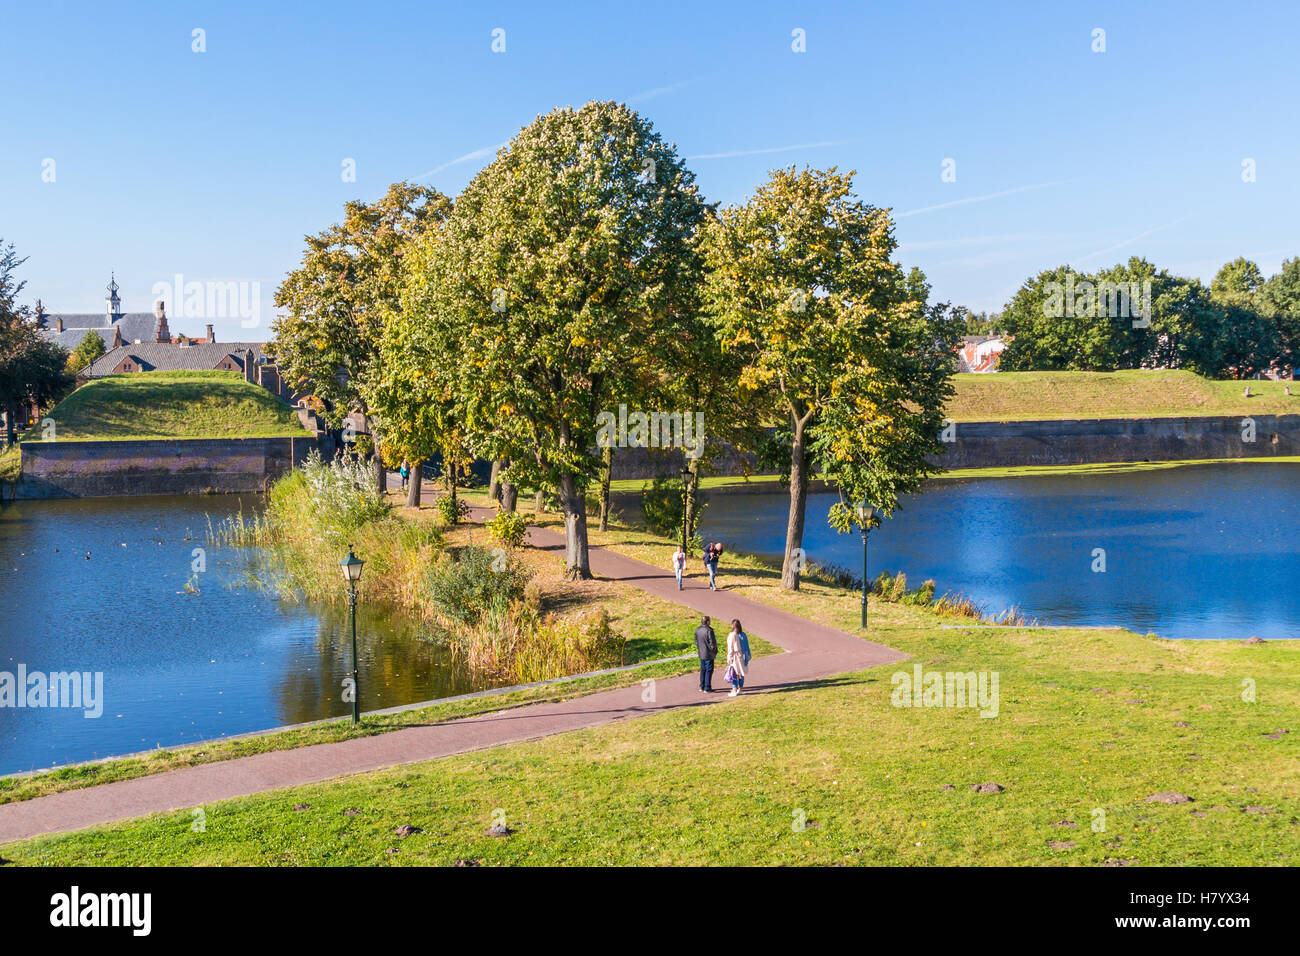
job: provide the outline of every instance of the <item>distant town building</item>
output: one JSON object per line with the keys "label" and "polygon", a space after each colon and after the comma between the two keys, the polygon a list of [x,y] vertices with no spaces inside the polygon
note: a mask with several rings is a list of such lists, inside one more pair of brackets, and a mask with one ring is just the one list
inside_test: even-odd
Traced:
{"label": "distant town building", "polygon": [[198,341],[167,343],[150,342],[112,348],[80,373],[79,377],[92,379],[117,374],[154,371],[221,370],[237,372],[252,382],[256,380],[256,366],[267,361],[260,343],[209,343]]}
{"label": "distant town building", "polygon": [[118,285],[112,277],[108,286],[104,314],[84,313],[62,314],[47,314],[43,310],[36,316],[38,327],[45,338],[70,350],[75,350],[89,332],[96,334],[103,340],[106,349],[132,345],[155,344],[207,344],[215,342],[212,324],[206,325],[204,337],[173,336],[169,327],[164,302],[157,302],[153,312],[123,312]]}
{"label": "distant town building", "polygon": [[1010,341],[1012,337],[999,335],[974,335],[963,337],[962,343],[958,347],[957,372],[968,372],[981,373],[998,371],[1001,353]]}

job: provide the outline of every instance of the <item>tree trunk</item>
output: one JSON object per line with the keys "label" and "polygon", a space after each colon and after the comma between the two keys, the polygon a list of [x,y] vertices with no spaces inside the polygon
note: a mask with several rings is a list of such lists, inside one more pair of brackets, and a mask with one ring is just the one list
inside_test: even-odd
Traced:
{"label": "tree trunk", "polygon": [[14,421],[16,413],[12,405],[5,410],[6,432],[6,448],[10,447],[14,444],[15,438],[15,425]]}
{"label": "tree trunk", "polygon": [[610,485],[612,466],[613,450],[611,446],[606,446],[603,451],[603,459],[601,475],[600,494],[599,529],[602,533],[608,531],[608,525],[610,494]]}
{"label": "tree trunk", "polygon": [[373,457],[372,462],[375,473],[377,490],[383,495],[388,491],[387,468],[383,461],[380,443],[373,421],[368,414],[363,413],[363,420],[371,439]]}
{"label": "tree trunk", "polygon": [[454,507],[457,501],[456,462],[455,458],[444,454],[444,469],[447,492]]}
{"label": "tree trunk", "polygon": [[799,590],[800,574],[796,568],[795,553],[801,551],[806,509],[808,482],[805,433],[806,422],[796,421],[794,429],[794,437],[791,448],[790,501],[785,552],[782,569],[781,588],[794,591]]}
{"label": "tree trunk", "polygon": [[685,489],[685,524],[687,540],[687,545],[697,529],[698,515],[698,492],[699,484],[698,459],[688,459],[687,466],[690,472]]}
{"label": "tree trunk", "polygon": [[419,509],[421,502],[421,493],[423,461],[410,462],[410,474],[408,488],[407,506]]}
{"label": "tree trunk", "polygon": [[504,512],[515,512],[517,508],[518,487],[507,479],[502,481],[501,488],[501,503],[500,510]]}
{"label": "tree trunk", "polygon": [[584,497],[577,489],[574,477],[570,472],[560,475],[559,486],[559,495],[565,519],[566,537],[566,575],[589,580],[592,576],[589,562],[588,539]]}
{"label": "tree trunk", "polygon": [[490,478],[488,490],[488,496],[490,501],[494,501],[499,500],[500,490],[500,474],[502,462],[498,459],[492,461]]}
{"label": "tree trunk", "polygon": [[535,511],[538,516],[546,512],[545,491],[539,484],[535,498]]}

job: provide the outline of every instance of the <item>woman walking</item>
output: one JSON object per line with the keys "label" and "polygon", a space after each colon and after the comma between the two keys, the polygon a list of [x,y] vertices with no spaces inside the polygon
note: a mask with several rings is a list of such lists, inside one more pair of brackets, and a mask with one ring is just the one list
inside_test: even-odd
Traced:
{"label": "woman walking", "polygon": [[750,652],[747,636],[743,631],[739,619],[733,619],[726,643],[728,668],[727,672],[733,688],[729,696],[733,697],[738,695],[744,684],[747,665],[750,659]]}
{"label": "woman walking", "polygon": [[674,567],[677,584],[679,590],[683,589],[683,575],[686,559],[686,555],[681,546],[679,545],[672,557],[673,567]]}
{"label": "woman walking", "polygon": [[399,472],[401,480],[401,489],[407,490],[410,473],[409,463],[405,459],[400,463]]}

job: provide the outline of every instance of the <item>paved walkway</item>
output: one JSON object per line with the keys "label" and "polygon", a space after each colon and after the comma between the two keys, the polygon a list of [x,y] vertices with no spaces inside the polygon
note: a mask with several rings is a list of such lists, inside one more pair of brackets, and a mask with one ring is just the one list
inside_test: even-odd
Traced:
{"label": "paved walkway", "polygon": [[[642,717],[679,708],[719,704],[742,707],[745,694],[787,689],[799,684],[905,659],[909,655],[806,620],[724,590],[711,593],[702,574],[679,591],[670,572],[607,550],[591,549],[591,569],[599,577],[622,581],[659,597],[711,615],[721,644],[732,618],[740,618],[746,631],[784,649],[786,653],[754,659],[743,696],[731,701],[721,674],[725,663],[714,673],[714,694],[700,693],[697,673],[657,681],[654,703],[643,702],[640,684],[560,702],[541,703],[433,725],[412,727],[371,737],[260,754],[71,791],[0,806],[0,843],[168,811],[541,737],[628,718]],[[533,528],[529,542],[538,547],[563,551],[562,534]]]}

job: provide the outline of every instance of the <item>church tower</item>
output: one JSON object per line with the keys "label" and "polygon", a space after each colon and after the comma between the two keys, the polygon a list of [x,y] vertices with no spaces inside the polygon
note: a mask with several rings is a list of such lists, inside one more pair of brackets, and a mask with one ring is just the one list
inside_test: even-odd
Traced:
{"label": "church tower", "polygon": [[120,298],[118,294],[120,288],[115,281],[115,277],[111,275],[110,283],[107,288],[108,294],[106,301],[106,314],[107,324],[113,324],[122,317],[121,304]]}

